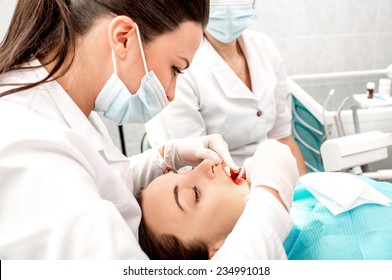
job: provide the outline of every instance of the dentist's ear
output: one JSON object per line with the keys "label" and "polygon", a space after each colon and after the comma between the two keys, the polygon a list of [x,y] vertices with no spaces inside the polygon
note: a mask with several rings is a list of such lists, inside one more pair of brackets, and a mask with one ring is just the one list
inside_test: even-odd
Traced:
{"label": "dentist's ear", "polygon": [[136,24],[133,20],[126,16],[116,16],[110,23],[108,28],[109,36],[109,43],[117,58],[121,60],[125,59],[128,51],[131,47],[135,48],[139,48],[136,30]]}
{"label": "dentist's ear", "polygon": [[121,79],[130,92],[136,92],[140,85],[142,78],[145,74],[145,70],[141,53],[141,49],[137,32],[137,24],[130,18],[126,16],[115,16],[110,22],[108,28],[109,42],[109,46],[113,52],[114,56],[114,61],[118,77]]}

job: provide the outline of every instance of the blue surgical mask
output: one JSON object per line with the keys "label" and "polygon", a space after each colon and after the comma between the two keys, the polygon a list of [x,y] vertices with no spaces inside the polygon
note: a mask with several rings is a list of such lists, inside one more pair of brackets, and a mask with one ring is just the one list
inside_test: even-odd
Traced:
{"label": "blue surgical mask", "polygon": [[219,4],[210,6],[210,12],[209,21],[206,29],[214,38],[223,43],[228,43],[233,41],[239,37],[245,29],[249,27],[256,18],[256,14],[252,4],[249,0],[249,3],[243,4]]}
{"label": "blue surgical mask", "polygon": [[108,80],[95,100],[95,111],[103,112],[104,116],[120,125],[127,123],[145,123],[156,115],[165,107],[169,104],[165,90],[153,71],[148,72],[140,35],[138,28],[136,28],[140,48],[146,74],[141,81],[141,85],[135,94],[131,94],[125,85],[120,79],[117,74],[117,68],[114,53],[112,50],[112,57],[114,68],[114,72]]}

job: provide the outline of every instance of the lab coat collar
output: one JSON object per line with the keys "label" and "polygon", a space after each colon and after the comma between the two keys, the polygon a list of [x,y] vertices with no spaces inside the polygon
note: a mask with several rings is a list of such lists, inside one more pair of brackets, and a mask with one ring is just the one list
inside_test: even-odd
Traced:
{"label": "lab coat collar", "polygon": [[[270,64],[266,63],[270,60],[265,57],[270,54],[268,54],[262,51],[262,49],[259,45],[259,42],[255,42],[251,35],[249,30],[245,30],[242,35],[238,38],[239,44],[246,58],[250,74],[252,89],[255,98],[259,100],[268,92],[273,92],[276,85],[276,80],[275,71]],[[264,70],[268,68],[268,71]]]}
{"label": "lab coat collar", "polygon": [[226,96],[230,98],[251,99],[255,98],[252,92],[241,80],[224,60],[214,48],[206,38],[204,38],[203,47],[202,45],[203,58],[207,63],[209,67]]}
{"label": "lab coat collar", "polygon": [[[50,97],[54,103],[58,111],[66,124],[71,128],[79,132],[87,137],[97,151],[103,150],[105,145],[102,137],[86,117],[80,109],[65,91],[57,81],[53,81],[40,85],[50,92]],[[49,74],[48,73],[38,60],[34,60],[29,62],[29,66],[38,67],[32,70],[38,79],[41,79]]]}
{"label": "lab coat collar", "polygon": [[261,63],[259,57],[257,46],[253,46],[252,44],[247,44],[242,35],[239,39],[239,43],[244,54],[247,60],[248,66],[250,73],[252,91],[246,86],[219,54],[205,37],[204,39],[201,52],[203,53],[203,59],[208,63],[209,67],[223,91],[228,98],[251,99],[255,99],[259,100],[267,90],[266,83],[263,83],[261,77],[260,68],[259,64]]}

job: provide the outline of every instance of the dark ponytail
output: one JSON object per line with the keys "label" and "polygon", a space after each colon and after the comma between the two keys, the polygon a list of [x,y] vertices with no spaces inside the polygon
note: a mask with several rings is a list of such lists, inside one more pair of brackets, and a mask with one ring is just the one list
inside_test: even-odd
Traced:
{"label": "dark ponytail", "polygon": [[[49,75],[42,80],[13,89],[1,94],[3,96],[15,92],[31,88],[46,81],[51,77],[58,78],[66,72],[70,66],[72,62],[75,50],[75,34],[71,23],[70,14],[68,7],[69,0],[19,0],[16,6],[14,14],[8,31],[0,47],[0,74],[10,71],[22,69],[22,64],[36,58],[50,57],[49,63],[54,62],[54,66]],[[63,73],[57,73],[56,77],[54,75],[64,63],[68,54],[70,57],[68,64]]]}
{"label": "dark ponytail", "polygon": [[0,75],[13,70],[27,69],[23,64],[37,58],[42,62],[44,58],[46,65],[50,64],[54,65],[47,77],[39,81],[29,84],[0,84],[10,86],[19,86],[0,94],[0,97],[16,92],[28,89],[63,76],[69,69],[74,59],[77,37],[83,35],[89,31],[96,20],[108,14],[123,15],[130,17],[138,24],[143,43],[147,43],[164,33],[172,31],[185,21],[192,21],[200,24],[204,29],[208,21],[209,11],[209,0],[19,0],[16,7],[9,29],[0,47]]}

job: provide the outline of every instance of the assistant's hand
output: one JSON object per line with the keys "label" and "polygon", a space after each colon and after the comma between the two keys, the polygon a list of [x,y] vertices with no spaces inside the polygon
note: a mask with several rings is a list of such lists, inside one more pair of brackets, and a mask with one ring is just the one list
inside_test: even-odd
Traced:
{"label": "assistant's hand", "polygon": [[299,177],[299,174],[296,160],[292,154],[288,146],[272,139],[268,139],[260,144],[259,145],[253,157],[249,158],[244,161],[244,167],[247,175],[247,179],[252,187],[261,186],[266,186],[277,190],[281,199],[288,210],[291,208],[293,197],[294,189]]}
{"label": "assistant's hand", "polygon": [[164,159],[168,167],[172,170],[177,170],[185,166],[195,166],[205,159],[210,159],[216,164],[220,164],[223,162],[233,170],[238,170],[238,167],[236,166],[229,153],[227,144],[219,134],[212,134],[210,135],[194,138],[185,138],[172,140],[166,143],[165,144],[163,154]]}

